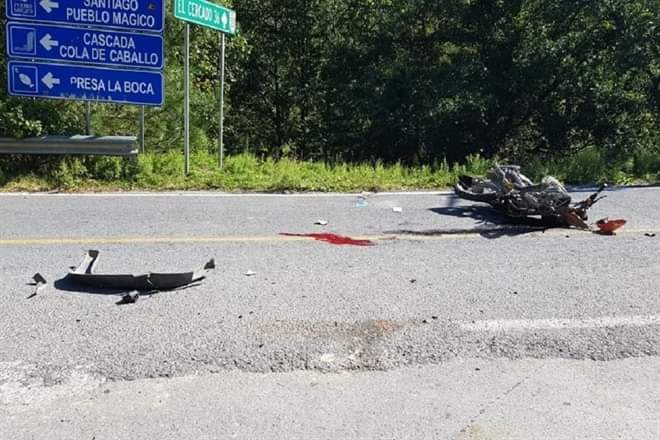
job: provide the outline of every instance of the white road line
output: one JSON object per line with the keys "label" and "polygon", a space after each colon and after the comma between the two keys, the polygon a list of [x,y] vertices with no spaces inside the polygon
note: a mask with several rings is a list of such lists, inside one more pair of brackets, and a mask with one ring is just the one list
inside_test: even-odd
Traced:
{"label": "white road line", "polygon": [[578,319],[541,319],[529,320],[525,319],[517,320],[486,320],[460,324],[460,328],[465,331],[476,332],[502,332],[509,331],[569,329],[594,329],[623,326],[636,327],[651,325],[660,325],[660,316],[656,315],[644,316],[639,315],[637,316],[605,317]]}

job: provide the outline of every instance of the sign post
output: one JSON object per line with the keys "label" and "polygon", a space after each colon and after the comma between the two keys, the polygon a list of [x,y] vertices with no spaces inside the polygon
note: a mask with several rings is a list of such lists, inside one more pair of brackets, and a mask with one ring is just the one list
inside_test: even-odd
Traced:
{"label": "sign post", "polygon": [[161,33],[164,28],[164,4],[162,0],[140,0],[122,1],[100,0],[60,0],[56,1],[46,0],[6,0],[6,15],[11,20],[26,20],[30,22],[39,22],[58,23],[90,27],[125,29],[157,33]]}
{"label": "sign post", "polygon": [[164,67],[163,51],[163,36],[158,34],[141,34],[125,31],[105,30],[33,23],[8,22],[6,26],[7,50],[10,57],[37,59],[63,63],[89,63],[123,67],[160,70]]}
{"label": "sign post", "polygon": [[221,170],[223,168],[224,156],[224,143],[223,139],[224,127],[224,93],[225,71],[225,44],[226,38],[224,33],[220,33],[221,45],[220,68],[220,88],[219,121],[219,137],[218,141],[219,153],[219,164]]}
{"label": "sign post", "polygon": [[8,21],[6,27],[8,63],[8,93],[17,96],[86,101],[86,133],[90,133],[91,101],[148,106],[162,106],[164,99],[164,54],[163,35],[165,16],[164,0],[5,0]]}
{"label": "sign post", "polygon": [[190,84],[189,77],[190,73],[189,62],[190,55],[189,34],[189,24],[186,22],[185,29],[184,52],[184,76],[185,80],[184,89],[184,171],[187,176],[190,171],[190,148],[189,144],[190,124],[189,115],[190,93]]}
{"label": "sign post", "polygon": [[43,62],[12,60],[8,62],[8,89],[11,96],[40,97],[56,99],[94,101],[121,104],[131,104],[157,106],[162,105],[164,97],[164,83],[163,74],[158,71],[123,71],[119,75],[116,69],[83,65],[52,64]]}
{"label": "sign post", "polygon": [[140,119],[139,128],[140,132],[139,134],[140,148],[140,152],[143,153],[145,152],[145,106],[143,105],[141,106],[140,107]]}
{"label": "sign post", "polygon": [[233,35],[236,31],[236,13],[232,10],[205,0],[175,0],[174,16],[186,22],[185,56],[184,67],[184,150],[185,172],[189,174],[189,69],[188,65],[189,61],[189,22],[220,31],[221,35],[220,80],[221,78],[219,105],[219,136],[218,143],[220,168],[223,168],[224,152],[223,132],[224,128],[224,82],[225,48],[225,34]]}
{"label": "sign post", "polygon": [[236,30],[236,13],[232,10],[205,0],[176,0],[175,5],[175,17],[184,21],[210,28],[231,35],[235,34]]}
{"label": "sign post", "polygon": [[90,134],[91,136],[91,105],[90,101],[85,101],[86,125],[85,130],[85,134],[89,136]]}

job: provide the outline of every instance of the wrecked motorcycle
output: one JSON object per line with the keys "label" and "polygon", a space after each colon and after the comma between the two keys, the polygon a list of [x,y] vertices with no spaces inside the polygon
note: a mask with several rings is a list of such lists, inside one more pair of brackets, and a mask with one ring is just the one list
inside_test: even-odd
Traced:
{"label": "wrecked motorcycle", "polygon": [[604,184],[594,193],[581,202],[573,203],[570,195],[559,181],[553,177],[547,176],[539,183],[535,183],[520,172],[520,167],[513,165],[495,165],[487,174],[485,178],[481,178],[462,175],[455,187],[455,193],[461,198],[472,201],[487,203],[510,217],[517,217],[540,216],[544,222],[550,225],[565,226],[570,226],[582,229],[589,229],[587,211],[595,203],[605,197],[600,195],[605,188]]}

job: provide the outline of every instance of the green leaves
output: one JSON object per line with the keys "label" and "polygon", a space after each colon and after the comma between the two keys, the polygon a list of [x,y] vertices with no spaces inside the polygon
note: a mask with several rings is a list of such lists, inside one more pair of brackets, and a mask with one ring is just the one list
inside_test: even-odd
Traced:
{"label": "green leaves", "polygon": [[[225,137],[228,153],[250,152],[262,156],[308,159],[418,163],[463,160],[470,154],[501,155],[521,160],[539,153],[556,154],[597,145],[608,157],[658,145],[660,134],[660,0],[519,0],[499,1],[477,0],[311,0],[303,3],[291,0],[243,0],[235,5],[239,24],[238,36],[228,39]],[[218,66],[220,47],[217,32],[194,26],[190,29],[194,49],[191,56],[193,149],[215,152],[218,126]],[[183,58],[183,23],[171,16],[172,2],[167,2],[166,43],[166,102],[162,109],[147,109],[147,150],[174,151],[182,148]],[[9,98],[3,88],[0,92],[0,135],[19,136],[82,132],[85,123],[81,103]],[[98,134],[137,134],[137,107],[95,105],[93,129]],[[0,56],[4,57],[4,39],[0,39]],[[4,78],[6,65],[3,58],[0,73]]]}

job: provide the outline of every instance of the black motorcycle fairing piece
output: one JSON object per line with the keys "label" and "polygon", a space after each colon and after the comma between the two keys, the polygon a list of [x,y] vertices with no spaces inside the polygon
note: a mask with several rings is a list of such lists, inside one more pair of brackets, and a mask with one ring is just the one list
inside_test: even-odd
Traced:
{"label": "black motorcycle fairing piece", "polygon": [[149,273],[137,275],[127,274],[99,274],[94,272],[99,255],[99,250],[89,250],[78,267],[72,268],[65,278],[72,282],[92,287],[123,290],[149,291],[156,290],[160,291],[171,290],[188,285],[205,278],[210,270],[215,268],[215,263],[213,259],[209,260],[201,269],[177,273]]}

